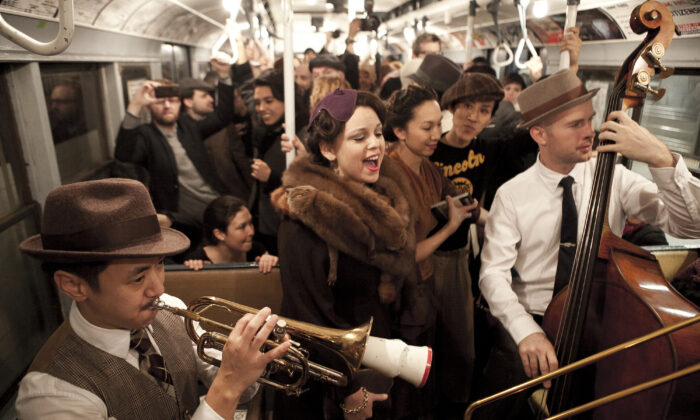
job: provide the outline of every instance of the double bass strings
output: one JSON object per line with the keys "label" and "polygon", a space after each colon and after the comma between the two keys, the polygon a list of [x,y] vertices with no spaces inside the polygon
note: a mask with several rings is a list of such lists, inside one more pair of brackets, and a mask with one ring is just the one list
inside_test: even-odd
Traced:
{"label": "double bass strings", "polygon": [[[616,153],[608,152],[598,154],[593,184],[583,232],[577,248],[569,284],[568,294],[564,309],[564,315],[560,325],[555,343],[555,349],[561,366],[569,364],[576,360],[578,353],[578,346],[584,325],[588,304],[593,273],[598,252],[608,203],[608,196],[614,172]],[[563,408],[564,401],[569,387],[570,376],[566,375],[555,381],[551,400],[552,412],[560,412]],[[625,87],[623,82],[614,89],[611,99],[607,105],[606,116],[622,105],[622,97]],[[539,406],[543,406],[544,401],[547,397],[547,393],[543,393]]]}

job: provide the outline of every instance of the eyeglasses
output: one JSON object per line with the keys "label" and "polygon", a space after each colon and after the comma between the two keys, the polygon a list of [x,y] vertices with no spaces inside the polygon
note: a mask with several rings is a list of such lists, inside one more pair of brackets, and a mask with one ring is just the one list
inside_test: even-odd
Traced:
{"label": "eyeglasses", "polygon": [[170,97],[168,98],[158,98],[158,100],[153,104],[164,104],[167,102],[171,104],[179,103],[180,101],[181,100],[177,97]]}

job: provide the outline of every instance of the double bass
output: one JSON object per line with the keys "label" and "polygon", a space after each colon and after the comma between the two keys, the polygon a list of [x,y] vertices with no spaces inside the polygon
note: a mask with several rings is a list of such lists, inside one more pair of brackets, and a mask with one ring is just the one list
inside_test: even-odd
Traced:
{"label": "double bass", "polygon": [[[652,254],[614,235],[609,228],[607,212],[611,187],[616,164],[616,153],[598,153],[593,186],[582,235],[578,244],[569,284],[553,298],[544,316],[543,328],[554,344],[560,366],[568,365],[584,357],[664,327],[698,315],[700,310],[667,284],[656,258]],[[559,413],[583,401],[610,394],[670,373],[700,360],[700,325],[696,324],[607,358],[595,365],[556,379],[548,392],[546,404],[550,414]],[[670,12],[660,2],[648,1],[634,9],[630,21],[632,29],[639,34],[647,32],[646,38],[625,61],[618,73],[605,115],[615,110],[632,110],[632,118],[638,121],[645,98],[650,92],[657,101],[665,92],[650,88],[651,77],[658,72],[661,79],[670,76],[674,69],[663,66],[661,59],[673,36],[675,28]],[[597,419],[696,419],[700,411],[700,374],[695,373],[599,407],[585,415]]]}

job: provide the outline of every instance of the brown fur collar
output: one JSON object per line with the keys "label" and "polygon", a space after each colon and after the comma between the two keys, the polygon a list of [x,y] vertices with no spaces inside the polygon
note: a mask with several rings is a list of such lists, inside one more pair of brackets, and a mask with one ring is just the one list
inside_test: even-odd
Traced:
{"label": "brown fur collar", "polygon": [[332,267],[329,273],[329,283],[335,280],[335,253],[339,251],[379,268],[384,272],[404,277],[411,275],[415,272],[415,237],[412,212],[407,197],[413,193],[400,168],[389,158],[383,160],[378,181],[370,187],[342,179],[329,168],[312,163],[307,157],[297,159],[284,173],[281,187],[272,194],[272,202],[279,210],[309,227],[328,244]]}

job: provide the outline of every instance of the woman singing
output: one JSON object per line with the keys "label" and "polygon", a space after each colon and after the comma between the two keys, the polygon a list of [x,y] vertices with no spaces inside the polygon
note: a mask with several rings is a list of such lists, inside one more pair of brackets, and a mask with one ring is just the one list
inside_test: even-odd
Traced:
{"label": "woman singing", "polygon": [[[401,280],[416,277],[415,242],[412,217],[407,196],[413,193],[396,164],[385,159],[385,142],[381,132],[385,112],[383,103],[374,94],[349,90],[336,90],[317,104],[310,118],[308,143],[309,155],[297,159],[284,173],[283,186],[274,193],[273,200],[285,215],[279,230],[279,255],[284,295],[281,312],[284,316],[325,326],[344,329],[357,327],[373,318],[372,336],[390,337],[390,308],[380,300],[379,287],[395,292]],[[366,389],[362,379],[354,378],[346,388],[326,387],[314,382],[309,391],[300,397],[289,397],[276,407],[275,414],[280,418],[332,418],[363,419],[372,417],[372,402],[386,400],[387,394],[374,394]],[[386,416],[377,406],[374,411],[375,418]],[[387,292],[386,301],[393,300]],[[391,283],[383,286],[382,279]]]}

